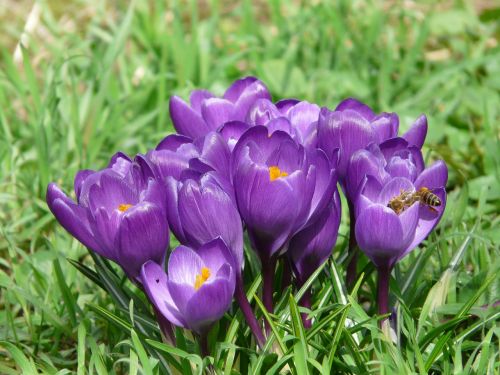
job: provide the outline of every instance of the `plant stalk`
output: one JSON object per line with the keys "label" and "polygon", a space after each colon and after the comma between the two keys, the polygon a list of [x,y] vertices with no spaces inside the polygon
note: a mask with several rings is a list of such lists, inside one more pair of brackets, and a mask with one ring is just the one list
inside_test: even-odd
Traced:
{"label": "plant stalk", "polygon": [[[377,267],[378,275],[378,284],[377,297],[378,315],[386,315],[389,311],[389,285],[391,269],[390,267]],[[386,319],[380,321],[381,327]]]}
{"label": "plant stalk", "polygon": [[243,280],[240,272],[236,280],[236,284],[235,297],[244,316],[246,321],[250,328],[255,338],[258,345],[262,350],[265,344],[265,337],[249,302],[244,289]]}
{"label": "plant stalk", "polygon": [[[312,295],[310,289],[307,289],[304,294],[300,301],[301,306],[306,308],[311,309],[312,302],[311,299]],[[308,329],[311,328],[312,324],[312,320],[308,318],[308,314],[306,313],[301,313],[301,315],[303,323],[304,328]]]}
{"label": "plant stalk", "polygon": [[[263,259],[262,263],[263,283],[263,303],[268,312],[271,314],[274,312],[273,301],[273,295],[274,277],[277,259],[276,255],[271,257],[267,259]],[[270,335],[269,334],[271,330],[269,323],[265,319],[266,334]]]}

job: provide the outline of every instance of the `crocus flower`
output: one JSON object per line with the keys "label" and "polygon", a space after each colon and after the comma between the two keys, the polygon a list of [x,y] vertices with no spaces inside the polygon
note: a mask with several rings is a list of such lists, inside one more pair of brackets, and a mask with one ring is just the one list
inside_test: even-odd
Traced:
{"label": "crocus flower", "polygon": [[135,279],[139,274],[142,264],[150,259],[162,264],[169,242],[169,233],[166,216],[166,204],[164,188],[153,178],[152,172],[140,156],[133,162],[125,154],[119,153],[114,156],[106,169],[97,172],[88,170],[81,171],[76,175],[74,188],[78,202],[73,201],[54,183],[49,184],[46,197],[49,208],[60,223],[66,230],[88,248],[120,265],[131,279]]}
{"label": "crocus flower", "polygon": [[213,323],[220,319],[230,307],[235,287],[235,262],[232,254],[222,239],[218,238],[206,244],[195,250],[182,245],[173,250],[168,261],[168,273],[166,274],[162,267],[154,261],[149,261],[143,265],[141,273],[141,281],[149,298],[162,315],[172,323],[180,327],[188,328],[201,335],[205,335]]}
{"label": "crocus flower", "polygon": [[268,128],[256,125],[245,132],[234,147],[231,159],[231,171],[236,200],[242,218],[246,225],[251,244],[260,257],[263,270],[263,303],[271,313],[273,309],[272,297],[274,273],[278,254],[285,251],[290,238],[309,222],[313,222],[330,202],[336,189],[336,175],[326,155],[321,150],[306,151],[303,146],[294,141],[288,133],[278,130],[271,134]]}
{"label": "crocus flower", "polygon": [[163,139],[154,150],[149,151],[146,155],[146,159],[150,162],[155,173],[159,180],[164,180],[171,175],[176,179],[180,179],[182,172],[189,168],[202,172],[213,170],[228,178],[230,153],[230,150],[226,142],[221,135],[215,132],[210,132],[205,135],[194,140],[188,137],[177,134],[172,134]]}
{"label": "crocus flower", "polygon": [[253,246],[262,258],[267,259],[282,250],[290,238],[308,222],[312,222],[330,202],[336,188],[336,176],[326,155],[320,150],[308,152],[288,134],[282,131],[276,131],[271,134],[265,126],[255,126],[246,131],[234,148],[231,161],[232,179],[239,211],[246,225]]}
{"label": "crocus flower", "polygon": [[175,128],[179,134],[187,136],[193,139],[206,135],[208,132],[216,130],[222,125],[229,121],[243,121],[249,108],[256,99],[263,98],[270,99],[270,95],[266,87],[261,81],[254,77],[247,77],[236,81],[229,87],[221,98],[214,96],[211,92],[204,90],[197,90],[193,91],[190,97],[190,105],[176,96],[171,97],[169,106],[170,108],[170,114]]}
{"label": "crocus flower", "polygon": [[166,182],[167,217],[172,231],[178,240],[183,244],[195,249],[216,238],[221,237],[233,253],[239,268],[243,265],[243,231],[242,222],[233,197],[224,188],[216,172],[208,172],[203,174],[186,174],[179,181],[172,177],[167,177]]}
{"label": "crocus flower", "polygon": [[[379,144],[398,135],[399,119],[396,113],[383,113],[376,115],[370,107],[354,99],[350,98],[341,102],[333,112],[322,107],[318,122],[318,145],[329,155],[339,148],[339,164],[338,171],[340,180],[343,181],[347,173],[347,165],[351,156],[358,150],[363,149],[371,143]],[[410,144],[421,148],[427,132],[427,118],[422,114],[403,136]]]}
{"label": "crocus flower", "polygon": [[[421,173],[413,183],[408,177],[396,177],[388,179],[383,185],[373,176],[368,175],[365,179],[356,203],[356,237],[360,248],[372,261],[378,269],[379,277],[378,299],[379,313],[384,314],[389,311],[388,304],[389,275],[394,265],[422,242],[426,238],[442,217],[446,204],[446,195],[445,188],[447,180],[447,168],[443,161],[438,161]],[[397,206],[394,200],[399,201]]]}

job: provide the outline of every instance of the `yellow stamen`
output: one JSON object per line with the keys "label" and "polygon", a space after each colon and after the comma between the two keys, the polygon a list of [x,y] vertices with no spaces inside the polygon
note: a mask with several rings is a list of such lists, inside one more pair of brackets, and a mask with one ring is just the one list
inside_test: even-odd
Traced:
{"label": "yellow stamen", "polygon": [[210,274],[210,269],[206,267],[202,267],[201,272],[200,274],[196,276],[196,278],[194,286],[195,290],[197,290],[209,279],[211,272]]}
{"label": "yellow stamen", "polygon": [[273,181],[281,177],[284,177],[288,176],[288,173],[280,170],[281,169],[277,166],[271,166],[270,168],[269,166],[269,171],[270,181]]}
{"label": "yellow stamen", "polygon": [[118,210],[121,212],[125,212],[126,211],[134,205],[130,204],[121,204],[118,206]]}

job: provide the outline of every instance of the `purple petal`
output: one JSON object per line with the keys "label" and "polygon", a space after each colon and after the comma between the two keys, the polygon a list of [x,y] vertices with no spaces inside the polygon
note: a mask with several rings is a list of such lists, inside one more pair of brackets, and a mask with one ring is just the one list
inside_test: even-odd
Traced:
{"label": "purple petal", "polygon": [[186,307],[190,299],[194,296],[196,292],[194,283],[190,284],[173,282],[169,274],[169,279],[167,282],[167,287],[174,302],[180,313],[185,316]]}
{"label": "purple petal", "polygon": [[203,331],[216,321],[220,319],[229,308],[231,303],[234,292],[234,283],[231,283],[229,280],[220,278],[210,283],[206,283],[196,292],[188,303],[183,314],[188,324],[189,328],[199,333]]}
{"label": "purple petal", "polygon": [[318,143],[321,149],[325,151],[329,157],[335,148],[340,148],[340,158],[338,168],[338,174],[341,179],[345,178],[348,161],[354,152],[365,147],[376,140],[376,135],[373,129],[368,122],[356,112],[351,110],[347,110],[340,112],[328,112],[322,109],[318,125]]}
{"label": "purple petal", "polygon": [[257,80],[252,83],[241,92],[238,99],[234,104],[233,120],[238,120],[242,121],[245,119],[250,108],[256,100],[261,99],[266,99],[271,100],[271,97],[266,87],[261,81]]}
{"label": "purple petal", "polygon": [[108,168],[111,169],[117,173],[120,177],[124,177],[128,172],[132,164],[132,162],[130,158],[125,154],[121,152],[116,152],[112,157],[108,165]]}
{"label": "purple petal", "polygon": [[318,121],[320,110],[320,106],[304,101],[299,103],[289,110],[287,118],[288,117],[293,127],[297,129],[300,133],[306,135],[309,131],[309,127],[314,123]]}
{"label": "purple petal", "polygon": [[268,127],[269,131],[272,135],[275,131],[282,131],[291,134],[292,130],[290,122],[286,118],[282,117],[279,117],[268,122],[266,126]]}
{"label": "purple petal", "polygon": [[418,171],[416,166],[408,159],[404,159],[400,157],[396,156],[390,159],[386,167],[387,172],[393,177],[404,177],[410,180],[410,181],[414,181],[417,176]]}
{"label": "purple petal", "polygon": [[158,263],[163,263],[169,243],[169,231],[164,211],[159,207],[148,202],[143,202],[131,208],[124,213],[118,234],[117,241],[119,246],[118,263],[133,276],[138,276],[142,265],[148,260],[152,260]]}
{"label": "purple petal", "polygon": [[104,170],[100,176],[100,185],[95,184],[90,187],[89,200],[89,204],[92,211],[94,211],[103,206],[109,213],[113,210],[118,210],[119,206],[123,204],[130,204],[135,205],[138,201],[138,197],[134,187],[129,184],[123,178],[109,170]]}
{"label": "purple petal", "polygon": [[238,100],[245,90],[250,86],[256,82],[261,82],[255,77],[249,76],[238,80],[234,81],[224,94],[223,98],[230,101],[234,103],[234,102]]}
{"label": "purple petal", "polygon": [[176,151],[183,145],[192,143],[192,139],[186,136],[178,134],[171,134],[166,137],[156,146],[155,150],[160,151],[158,150],[163,150]]}
{"label": "purple petal", "polygon": [[429,167],[424,170],[418,177],[415,182],[416,189],[423,187],[430,189],[441,188],[446,186],[448,178],[448,170],[446,165],[443,160],[438,160]]}
{"label": "purple petal", "polygon": [[384,113],[379,115],[372,119],[371,126],[374,128],[377,135],[378,143],[381,143],[386,140],[397,136],[399,125],[399,118],[396,113]]}
{"label": "purple petal", "polygon": [[439,222],[444,212],[446,205],[446,192],[442,187],[433,191],[433,193],[437,195],[441,201],[441,205],[438,207],[431,208],[425,205],[419,205],[419,214],[418,212],[419,219],[417,224],[415,236],[411,242],[406,248],[403,253],[399,256],[398,260],[401,259],[415,248],[426,238]]}
{"label": "purple petal", "polygon": [[374,204],[362,211],[356,220],[355,231],[357,241],[360,248],[378,267],[385,266],[390,267],[396,260],[402,252],[404,248],[404,234],[399,217],[389,208],[379,204]]}
{"label": "purple petal", "polygon": [[210,129],[199,113],[195,112],[190,106],[177,96],[171,96],[169,103],[169,108],[170,114],[174,127],[179,134],[187,136],[194,139],[207,133]]}
{"label": "purple petal", "polygon": [[426,116],[422,114],[412,125],[406,133],[401,137],[406,139],[409,145],[413,145],[419,148],[423,146],[426,136],[428,127],[427,120]]}
{"label": "purple petal", "polygon": [[415,188],[411,181],[406,178],[402,177],[395,177],[387,182],[384,186],[380,192],[376,202],[383,205],[387,205],[391,199],[395,197],[400,195],[403,191],[410,192],[415,191]]}
{"label": "purple petal", "polygon": [[212,98],[203,102],[202,109],[202,115],[206,122],[210,130],[215,130],[228,121],[233,120],[232,116],[234,111],[234,105],[230,101],[223,99],[216,98]]}
{"label": "purple petal", "polygon": [[55,183],[50,183],[47,188],[46,199],[49,208],[61,225],[72,235],[85,246],[90,248],[98,253],[102,253],[101,249],[96,242],[91,231],[87,218],[87,213],[85,208],[77,205],[63,193]]}
{"label": "purple petal", "polygon": [[[218,238],[206,243],[197,250],[198,254],[204,262],[205,266],[209,268],[212,274],[214,274],[225,264],[230,265],[233,270],[239,269],[242,266],[242,259],[239,260],[241,263],[238,263],[238,268],[235,257],[222,238],[218,237]],[[243,255],[242,250],[240,257],[242,258]]]}
{"label": "purple petal", "polygon": [[227,143],[231,151],[233,150],[236,143],[240,138],[245,131],[249,129],[249,125],[247,123],[240,121],[231,121],[224,124],[219,130],[220,134]]}
{"label": "purple petal", "polygon": [[214,96],[210,91],[204,90],[194,90],[190,95],[190,99],[191,107],[199,114],[201,114],[201,110],[203,102],[208,99],[213,98]]}
{"label": "purple petal", "polygon": [[346,195],[352,202],[358,194],[361,183],[366,176],[369,175],[373,176],[376,180],[381,182],[384,181],[387,176],[383,163],[384,163],[383,159],[377,157],[370,151],[363,149],[355,152],[351,157],[348,164],[346,177],[345,180]]}
{"label": "purple petal", "polygon": [[178,192],[182,185],[182,183],[171,177],[168,177],[165,182],[166,206],[167,221],[171,230],[177,239],[182,243],[186,243],[186,239],[179,216],[178,205]]}
{"label": "purple petal", "polygon": [[278,109],[282,115],[287,115],[288,111],[292,108],[297,104],[300,103],[300,100],[291,98],[287,99],[283,99],[279,101],[275,104]]}
{"label": "purple petal", "polygon": [[248,112],[246,116],[245,122],[253,126],[261,125],[265,125],[272,120],[283,116],[271,101],[267,99],[259,99],[253,103]]}
{"label": "purple petal", "polygon": [[301,283],[304,283],[309,277],[330,255],[337,238],[341,212],[340,207],[340,196],[336,191],[333,202],[325,209],[314,223],[298,233],[291,239],[288,253],[292,261],[292,265],[295,273]]}
{"label": "purple petal", "polygon": [[335,111],[353,110],[357,112],[367,120],[370,121],[375,117],[375,114],[371,108],[365,104],[353,98],[347,98],[340,103],[336,108]]}
{"label": "purple petal", "polygon": [[74,180],[74,189],[78,202],[81,193],[82,185],[88,177],[96,173],[95,171],[91,170],[81,170],[77,172],[77,173]]}
{"label": "purple petal", "polygon": [[181,245],[174,249],[169,257],[168,266],[168,274],[169,280],[179,284],[195,285],[196,280],[196,276],[200,274],[201,270],[204,265],[203,261],[197,253],[188,247]]}
{"label": "purple petal", "polygon": [[220,134],[215,132],[210,132],[203,138],[196,141],[195,143],[201,150],[200,160],[208,165],[221,174],[229,177],[229,162],[231,154],[229,147]]}
{"label": "purple petal", "polygon": [[148,261],[142,267],[140,280],[150,300],[166,319],[177,326],[186,327],[186,324],[184,319],[177,308],[173,300],[167,287],[167,276],[162,268],[157,264],[151,261]]}

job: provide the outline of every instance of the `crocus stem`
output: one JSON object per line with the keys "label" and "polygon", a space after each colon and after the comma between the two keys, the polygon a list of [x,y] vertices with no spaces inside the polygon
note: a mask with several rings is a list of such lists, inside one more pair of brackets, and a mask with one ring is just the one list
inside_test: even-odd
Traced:
{"label": "crocus stem", "polygon": [[236,283],[235,298],[238,303],[247,323],[249,326],[260,348],[263,348],[265,343],[265,338],[254,313],[248,300],[244,289],[244,285],[241,274],[237,275]]}
{"label": "crocus stem", "polygon": [[281,284],[281,291],[283,292],[287,287],[291,285],[292,279],[292,270],[291,268],[289,259],[285,256],[283,258],[282,256],[283,266],[283,270]]}
{"label": "crocus stem", "polygon": [[208,334],[209,330],[207,330],[207,331],[200,334],[199,336],[199,340],[201,353],[203,357],[209,356],[210,354],[208,343]]}
{"label": "crocus stem", "polygon": [[154,312],[161,331],[164,336],[171,344],[175,346],[176,344],[176,340],[174,332],[172,325],[161,313],[157,308],[153,306]]}
{"label": "crocus stem", "polygon": [[[274,310],[273,305],[273,291],[274,277],[277,259],[277,258],[273,256],[267,259],[263,259],[262,265],[263,281],[263,303],[268,312],[272,314]],[[269,334],[270,332],[270,326],[266,319],[265,323],[266,329],[266,333]]]}
{"label": "crocus stem", "polygon": [[[300,301],[300,305],[303,307],[310,309],[311,307],[311,293],[310,289],[307,289],[304,294]],[[311,328],[312,324],[312,320],[308,318],[308,314],[306,313],[301,313],[302,320],[303,322],[303,326],[307,329]]]}
{"label": "crocus stem", "polygon": [[[378,314],[381,315],[387,314],[389,311],[389,285],[391,269],[390,267],[378,267],[378,285],[377,296]],[[385,319],[380,322],[381,326],[382,326]]]}
{"label": "crocus stem", "polygon": [[357,278],[357,270],[358,254],[357,243],[355,235],[355,218],[354,207],[352,203],[348,201],[350,220],[350,230],[349,241],[348,254],[350,259],[347,266],[346,277],[346,284],[349,289],[353,287],[356,282]]}

